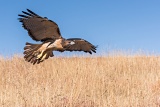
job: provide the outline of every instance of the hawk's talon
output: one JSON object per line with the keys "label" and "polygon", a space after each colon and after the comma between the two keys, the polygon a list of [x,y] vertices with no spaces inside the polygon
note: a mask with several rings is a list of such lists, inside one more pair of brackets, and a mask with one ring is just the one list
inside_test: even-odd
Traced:
{"label": "hawk's talon", "polygon": [[42,59],[40,58],[44,56],[42,56],[44,51],[42,51],[38,56],[37,54],[37,59]]}

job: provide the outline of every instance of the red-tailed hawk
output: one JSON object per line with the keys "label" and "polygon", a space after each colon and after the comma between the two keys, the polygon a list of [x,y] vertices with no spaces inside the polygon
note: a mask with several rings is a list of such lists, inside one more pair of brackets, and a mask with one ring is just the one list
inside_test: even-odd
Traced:
{"label": "red-tailed hawk", "polygon": [[27,12],[23,11],[21,12],[24,14],[19,14],[20,18],[18,18],[21,23],[22,21],[22,26],[27,30],[29,35],[33,40],[43,42],[40,44],[36,44],[26,43],[26,45],[24,48],[24,56],[25,60],[34,64],[38,64],[44,60],[54,56],[52,51],[58,51],[62,52],[67,51],[83,51],[92,54],[92,52],[96,53],[96,46],[93,45],[87,41],[83,39],[79,38],[74,38],[66,39],[62,37],[58,26],[55,22],[45,17],[42,17],[28,9],[27,8]]}

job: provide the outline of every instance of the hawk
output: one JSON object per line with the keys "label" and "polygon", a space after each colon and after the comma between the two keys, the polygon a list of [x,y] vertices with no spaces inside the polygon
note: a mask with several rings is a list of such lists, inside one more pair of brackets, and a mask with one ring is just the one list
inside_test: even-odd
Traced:
{"label": "hawk", "polygon": [[92,52],[96,53],[96,49],[97,47],[93,45],[89,42],[83,39],[79,38],[72,38],[66,39],[61,36],[61,34],[60,30],[58,26],[54,21],[50,20],[46,17],[42,17],[32,11],[28,9],[26,10],[28,11],[22,11],[23,14],[19,14],[18,16],[19,16],[18,20],[22,23],[22,26],[28,31],[28,35],[34,40],[43,42],[40,44],[34,44],[26,42],[26,44],[24,48],[24,59],[27,61],[32,63],[33,64],[39,64],[39,63],[44,61],[44,60],[54,56],[53,51],[58,51],[62,52],[67,51],[84,51],[84,52],[92,54]]}

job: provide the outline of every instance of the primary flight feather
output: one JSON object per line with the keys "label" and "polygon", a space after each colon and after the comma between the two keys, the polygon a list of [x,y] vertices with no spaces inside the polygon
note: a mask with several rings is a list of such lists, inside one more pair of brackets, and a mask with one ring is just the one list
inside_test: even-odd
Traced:
{"label": "primary flight feather", "polygon": [[79,38],[74,38],[66,39],[61,36],[60,30],[57,24],[53,21],[48,19],[49,18],[39,16],[39,15],[28,9],[27,8],[27,12],[23,11],[21,12],[24,14],[19,14],[20,18],[18,18],[24,28],[25,29],[27,30],[29,35],[33,40],[42,42],[43,43],[39,44],[26,43],[26,45],[24,48],[24,56],[25,60],[34,64],[38,64],[46,59],[50,58],[48,57],[53,57],[53,51],[58,51],[62,52],[67,51],[83,51],[92,54],[92,52],[96,53],[96,46],[93,45],[87,41],[83,39]]}

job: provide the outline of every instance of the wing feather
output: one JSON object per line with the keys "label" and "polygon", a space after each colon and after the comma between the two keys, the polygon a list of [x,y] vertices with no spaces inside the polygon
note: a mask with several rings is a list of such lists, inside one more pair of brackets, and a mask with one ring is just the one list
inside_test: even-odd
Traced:
{"label": "wing feather", "polygon": [[33,15],[24,11],[21,12],[29,16],[33,16]]}
{"label": "wing feather", "polygon": [[23,11],[21,12],[25,14],[24,15],[22,14],[17,15],[21,17],[19,18],[18,18],[21,23],[22,21],[22,26],[27,30],[29,35],[33,40],[38,41],[43,41],[48,39],[52,39],[54,40],[60,38],[62,38],[58,25],[53,21],[49,20],[45,17],[42,17],[38,15],[32,11],[28,9],[27,8],[27,12]]}
{"label": "wing feather", "polygon": [[32,11],[28,9],[26,10],[33,15],[38,16],[40,15],[38,15]]}
{"label": "wing feather", "polygon": [[89,42],[83,39],[79,38],[71,38],[66,40],[69,41],[69,45],[68,43],[66,47],[65,45],[66,48],[64,49],[67,51],[82,51],[87,52],[91,54],[92,54],[92,52],[96,53],[96,49],[97,47],[93,45]]}

